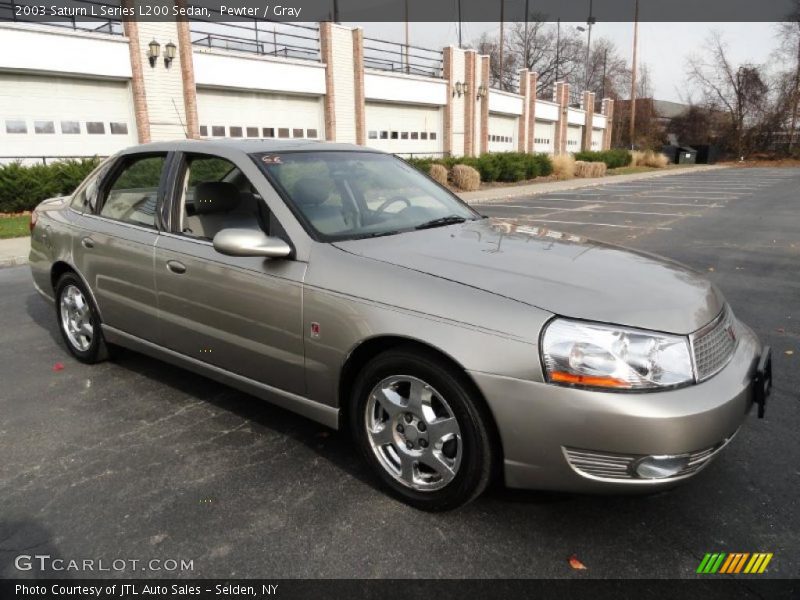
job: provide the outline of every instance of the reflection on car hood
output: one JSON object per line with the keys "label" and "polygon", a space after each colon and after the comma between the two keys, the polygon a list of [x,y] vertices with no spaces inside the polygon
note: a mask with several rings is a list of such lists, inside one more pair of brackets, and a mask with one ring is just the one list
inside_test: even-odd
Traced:
{"label": "reflection on car hood", "polygon": [[674,333],[686,334],[698,329],[713,319],[722,309],[723,297],[709,281],[679,264],[647,254],[544,228],[491,219],[379,238],[338,242],[335,246],[353,254],[430,274],[513,299],[565,316]]}

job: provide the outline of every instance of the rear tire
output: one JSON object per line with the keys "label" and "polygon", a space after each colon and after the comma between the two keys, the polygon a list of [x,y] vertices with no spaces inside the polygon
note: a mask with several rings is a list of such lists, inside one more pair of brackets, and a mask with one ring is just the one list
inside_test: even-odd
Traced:
{"label": "rear tire", "polygon": [[102,333],[99,314],[82,280],[74,272],[67,272],[60,277],[55,287],[55,304],[57,320],[62,337],[70,353],[81,362],[92,364],[103,361],[109,358],[109,350]]}
{"label": "rear tire", "polygon": [[419,509],[430,511],[450,510],[469,502],[481,494],[491,480],[493,455],[487,412],[464,374],[433,353],[409,347],[385,351],[372,359],[361,371],[356,379],[351,400],[350,425],[355,439],[364,458],[392,494],[404,502]]}

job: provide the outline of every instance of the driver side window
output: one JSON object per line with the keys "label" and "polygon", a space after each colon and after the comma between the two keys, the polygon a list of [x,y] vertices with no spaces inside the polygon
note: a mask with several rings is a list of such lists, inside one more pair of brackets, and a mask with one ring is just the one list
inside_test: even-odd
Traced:
{"label": "driver side window", "polygon": [[187,167],[184,179],[182,206],[180,224],[180,232],[186,236],[211,241],[220,230],[230,228],[260,229],[269,234],[269,212],[264,201],[244,174],[231,162],[223,158],[203,155],[187,156]]}

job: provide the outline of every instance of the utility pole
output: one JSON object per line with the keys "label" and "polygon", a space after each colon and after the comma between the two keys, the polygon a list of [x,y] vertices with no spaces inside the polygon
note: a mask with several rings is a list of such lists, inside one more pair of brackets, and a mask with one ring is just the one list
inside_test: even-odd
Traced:
{"label": "utility pole", "polygon": [[458,26],[458,46],[460,50],[462,47],[462,28],[461,5],[461,0],[457,0]]}
{"label": "utility pole", "polygon": [[591,38],[593,24],[595,23],[595,19],[593,16],[593,1],[589,0],[589,16],[587,20],[587,26],[588,30],[587,37],[587,43],[584,74],[584,90],[588,90],[589,86],[589,70],[590,60]]}
{"label": "utility pole", "polygon": [[504,89],[503,81],[504,77],[504,0],[500,0],[500,36],[499,59],[499,88]]}
{"label": "utility pole", "polygon": [[525,0],[525,8],[524,31],[524,63],[523,67],[527,69],[529,66],[529,0]]}
{"label": "utility pole", "polygon": [[560,54],[560,17],[557,20],[557,36],[556,53],[555,76],[555,82],[558,82],[559,78]]}
{"label": "utility pole", "polygon": [[638,30],[639,0],[635,0],[634,25],[633,44],[632,67],[631,92],[630,111],[630,123],[629,132],[631,149],[634,150],[635,118],[636,87],[637,67]]}
{"label": "utility pole", "polygon": [[601,86],[601,99],[605,98],[606,81],[607,63],[607,48],[604,48],[603,59],[603,72]]}

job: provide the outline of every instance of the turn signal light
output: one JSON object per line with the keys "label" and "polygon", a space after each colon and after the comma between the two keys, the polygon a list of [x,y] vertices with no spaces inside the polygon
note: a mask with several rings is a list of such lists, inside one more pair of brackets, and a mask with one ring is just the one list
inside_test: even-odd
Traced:
{"label": "turn signal light", "polygon": [[554,382],[584,385],[589,386],[616,388],[631,388],[630,382],[606,376],[599,376],[577,375],[561,371],[557,371],[550,374],[550,380]]}

